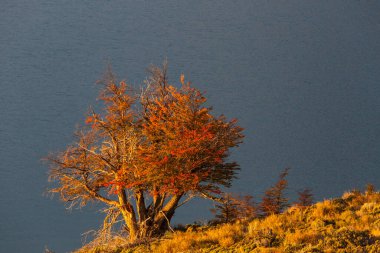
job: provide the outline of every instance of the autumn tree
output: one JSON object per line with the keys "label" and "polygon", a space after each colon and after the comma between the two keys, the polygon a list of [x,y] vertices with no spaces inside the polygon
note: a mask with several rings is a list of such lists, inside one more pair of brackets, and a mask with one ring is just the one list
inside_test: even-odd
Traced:
{"label": "autumn tree", "polygon": [[283,210],[289,206],[288,202],[288,198],[285,197],[285,192],[284,192],[287,187],[288,183],[286,177],[288,174],[289,168],[286,168],[280,175],[278,180],[275,185],[268,189],[265,193],[260,204],[260,209],[262,217],[263,216],[267,216],[273,214],[278,214],[282,212]]}
{"label": "autumn tree", "polygon": [[238,207],[239,205],[238,212],[238,218],[241,219],[250,219],[254,218],[258,216],[258,210],[257,205],[254,200],[253,196],[249,195],[242,195],[244,196],[239,196],[237,197]]}
{"label": "autumn tree", "polygon": [[306,188],[302,190],[297,192],[298,194],[298,201],[294,203],[296,204],[294,205],[301,207],[305,207],[309,206],[313,204],[313,194],[311,189],[310,188]]}
{"label": "autumn tree", "polygon": [[252,218],[256,216],[256,207],[253,201],[253,197],[249,195],[241,196],[243,195],[236,196],[230,193],[224,193],[223,196],[222,201],[216,203],[214,208],[211,209],[211,211],[215,216],[214,220],[211,221],[211,223],[225,223],[232,222],[238,220],[248,219]]}
{"label": "autumn tree", "polygon": [[231,194],[227,193],[223,195],[223,201],[216,203],[215,207],[209,210],[215,215],[215,219],[211,222],[218,223],[228,223],[234,221],[238,218],[238,205],[234,199]]}
{"label": "autumn tree", "polygon": [[376,192],[376,189],[374,185],[370,183],[369,182],[366,186],[365,194],[367,195],[371,195]]}
{"label": "autumn tree", "polygon": [[133,90],[125,81],[117,83],[115,77],[110,73],[104,82],[99,97],[104,104],[104,111],[98,112],[90,111],[83,126],[75,134],[75,142],[67,147],[63,152],[52,154],[47,158],[51,165],[50,179],[56,183],[50,191],[59,194],[61,199],[72,206],[85,206],[89,201],[103,202],[107,207],[107,221],[121,217],[127,229],[131,240],[160,235],[166,231],[176,209],[194,197],[200,197],[219,200],[223,187],[229,187],[239,168],[237,163],[228,161],[230,147],[236,147],[243,140],[242,129],[236,125],[236,120],[229,121],[223,116],[213,117],[211,108],[205,106],[206,98],[181,75],[179,89],[168,82],[166,66],[162,68],[151,67],[149,77],[140,91]]}

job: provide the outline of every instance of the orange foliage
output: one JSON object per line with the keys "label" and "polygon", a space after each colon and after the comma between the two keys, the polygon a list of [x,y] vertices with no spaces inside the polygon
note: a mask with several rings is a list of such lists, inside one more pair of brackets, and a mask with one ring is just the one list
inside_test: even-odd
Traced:
{"label": "orange foliage", "polygon": [[[204,106],[206,99],[201,92],[185,82],[184,75],[180,77],[181,87],[177,88],[167,82],[166,71],[155,69],[148,85],[143,89],[141,94],[136,93],[123,81],[117,84],[112,76],[104,85],[98,98],[105,104],[104,113],[91,112],[85,120],[86,126],[77,133],[78,141],[61,154],[52,158],[53,168],[50,176],[59,182],[60,186],[53,190],[61,194],[62,199],[69,201],[76,201],[83,206],[88,200],[96,199],[118,207],[124,212],[134,209],[125,195],[134,197],[140,208],[138,215],[145,219],[148,214],[157,215],[166,199],[172,195],[173,201],[166,202],[170,205],[165,210],[175,209],[180,198],[188,192],[201,195],[219,194],[221,186],[229,186],[239,166],[235,163],[226,161],[229,149],[238,145],[243,138],[242,129],[236,125],[236,120],[229,121],[223,116],[216,117],[211,114],[212,109]],[[156,209],[147,211],[144,201],[145,197],[153,199],[153,205],[148,206]],[[103,192],[108,192],[109,196],[102,196]],[[127,221],[128,225],[138,221]],[[117,200],[111,195],[117,195]]]}

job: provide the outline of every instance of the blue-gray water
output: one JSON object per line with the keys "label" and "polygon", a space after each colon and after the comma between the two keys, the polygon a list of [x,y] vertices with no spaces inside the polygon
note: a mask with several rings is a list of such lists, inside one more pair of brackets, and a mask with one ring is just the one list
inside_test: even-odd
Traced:
{"label": "blue-gray water", "polygon": [[[81,246],[81,233],[96,228],[100,224],[102,216],[96,212],[96,208],[87,208],[69,213],[59,201],[42,195],[47,185],[47,168],[39,160],[49,152],[61,150],[70,142],[76,124],[82,122],[89,105],[94,104],[97,93],[95,82],[102,74],[109,61],[117,74],[137,86],[146,76],[144,69],[150,64],[160,64],[167,56],[172,80],[177,80],[182,71],[198,88],[205,91],[215,112],[238,118],[245,131],[245,143],[233,153],[233,158],[241,164],[242,170],[232,190],[258,196],[275,181],[279,171],[288,166],[292,168],[289,177],[289,194],[306,186],[312,187],[317,199],[336,196],[349,189],[362,188],[369,181],[380,187],[380,14],[380,1],[242,1],[189,1],[65,0],[0,0],[0,202],[0,252],[42,252],[45,246],[58,252],[67,252]],[[209,218],[208,206],[194,202],[178,211],[175,222],[185,223]]]}

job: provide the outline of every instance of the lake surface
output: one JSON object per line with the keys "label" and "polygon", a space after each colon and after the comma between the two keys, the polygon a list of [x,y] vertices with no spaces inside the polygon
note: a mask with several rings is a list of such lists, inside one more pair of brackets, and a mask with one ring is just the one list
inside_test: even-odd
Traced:
{"label": "lake surface", "polygon": [[[176,81],[182,72],[199,88],[205,92],[216,113],[238,118],[246,136],[244,144],[233,152],[232,158],[240,163],[242,170],[231,191],[252,194],[258,199],[265,189],[275,182],[280,170],[291,166],[288,195],[294,199],[296,190],[311,186],[317,200],[341,195],[346,190],[364,187],[369,181],[380,188],[380,1],[215,1],[191,1],[63,0],[59,1],[37,0],[2,0],[0,6],[0,201],[0,252],[43,252],[45,246],[57,252],[68,252],[81,246],[81,233],[97,228],[102,221],[102,215],[96,212],[96,206],[70,212],[56,198],[52,200],[43,194],[47,186],[47,167],[39,160],[50,152],[64,149],[71,141],[75,125],[81,123],[89,106],[95,103],[98,91],[94,81],[100,79],[109,61],[118,76],[137,86],[146,78],[145,68],[150,64],[159,64],[167,57],[171,80]],[[194,201],[186,207],[179,208],[174,222],[184,223],[211,218],[209,202]]]}

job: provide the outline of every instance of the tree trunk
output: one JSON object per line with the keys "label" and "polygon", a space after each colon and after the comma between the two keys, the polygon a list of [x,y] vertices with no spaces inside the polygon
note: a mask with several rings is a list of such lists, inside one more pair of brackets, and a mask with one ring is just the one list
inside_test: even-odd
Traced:
{"label": "tree trunk", "polygon": [[144,222],[147,218],[147,212],[145,204],[144,194],[142,190],[140,190],[136,192],[136,196],[135,197],[136,201],[137,215],[138,213],[139,222],[140,224]]}
{"label": "tree trunk", "polygon": [[119,208],[120,210],[126,225],[128,227],[130,240],[134,241],[139,238],[138,233],[138,226],[136,220],[136,214],[135,214],[133,206],[129,203],[126,197],[125,191],[120,187],[118,187],[118,192]]}
{"label": "tree trunk", "polygon": [[180,200],[183,195],[184,194],[177,194],[179,195],[174,195],[170,200],[157,214],[154,219],[154,234],[159,236],[166,232],[169,228],[171,219],[174,215],[176,209]]}
{"label": "tree trunk", "polygon": [[172,197],[167,204],[163,208],[162,206],[165,196],[160,196],[155,199],[157,200],[153,202],[151,208],[145,209],[146,219],[144,220],[139,219],[138,226],[138,232],[137,239],[144,238],[155,237],[163,235],[169,228],[171,219],[174,215],[176,207],[177,208],[179,201],[183,194],[172,196]]}
{"label": "tree trunk", "polygon": [[[135,217],[134,212],[130,213],[132,212],[127,211],[127,209],[122,207],[121,210],[122,215],[126,225],[129,231],[129,237],[132,242],[139,238],[138,228]],[[133,209],[132,210],[133,212]]]}
{"label": "tree trunk", "polygon": [[165,196],[160,196],[151,208],[151,209],[145,207],[143,192],[137,192],[135,196],[136,198],[136,205],[138,218],[138,222],[133,206],[127,200],[125,192],[121,188],[118,192],[119,208],[125,223],[129,231],[129,237],[132,242],[144,238],[155,237],[163,235],[169,228],[171,220],[174,214],[180,200],[183,194],[173,195],[170,200],[163,206]]}

